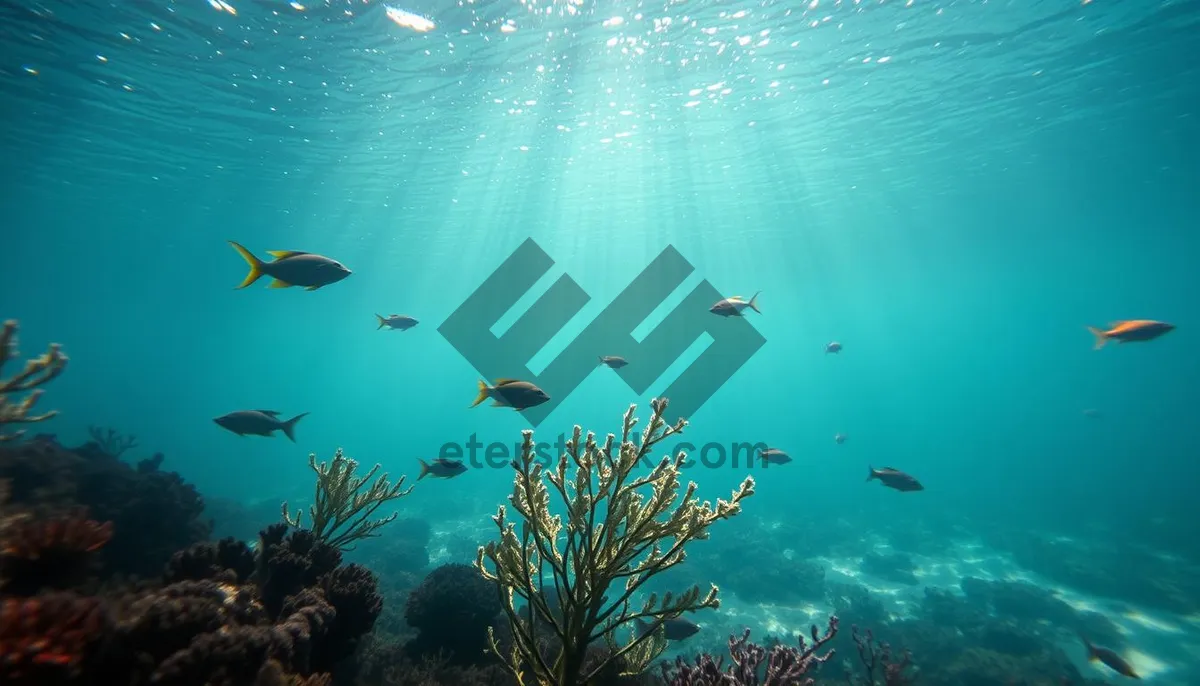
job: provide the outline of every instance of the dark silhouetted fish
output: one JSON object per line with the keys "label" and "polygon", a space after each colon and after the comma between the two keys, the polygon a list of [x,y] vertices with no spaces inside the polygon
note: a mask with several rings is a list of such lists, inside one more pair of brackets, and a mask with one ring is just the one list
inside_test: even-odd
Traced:
{"label": "dark silhouetted fish", "polygon": [[302,413],[286,421],[282,421],[278,419],[279,412],[268,410],[244,410],[229,413],[213,420],[218,425],[241,436],[248,435],[273,436],[274,431],[281,430],[291,440],[295,443],[294,429],[297,422],[309,413]]}
{"label": "dark silhouetted fish", "polygon": [[405,331],[416,326],[420,322],[416,319],[405,315],[393,314],[386,317],[376,314],[378,325],[377,329],[389,328],[393,330],[398,330]]}
{"label": "dark silhouetted fish", "polygon": [[628,362],[623,358],[619,356],[599,356],[600,363],[614,369],[618,369],[627,366]]}
{"label": "dark silhouetted fish", "polygon": [[1109,330],[1104,330],[1094,327],[1087,328],[1096,338],[1094,349],[1100,349],[1110,340],[1115,340],[1119,343],[1151,341],[1175,329],[1174,325],[1168,323],[1151,320],[1130,320],[1111,323]]}
{"label": "dark silhouetted fish", "polygon": [[489,387],[482,379],[478,383],[478,394],[471,407],[477,406],[489,397],[493,399],[492,407],[511,407],[516,410],[521,410],[536,406],[547,402],[550,398],[543,390],[529,382],[511,379],[498,379],[495,386]]}
{"label": "dark silhouetted fish", "polygon": [[912,476],[890,467],[885,467],[879,470],[869,467],[869,474],[867,481],[878,479],[887,487],[903,492],[918,491],[924,490],[922,485]]}
{"label": "dark silhouetted fish", "polygon": [[237,288],[246,288],[263,276],[269,276],[274,279],[268,288],[287,288],[293,286],[301,286],[311,291],[339,281],[347,277],[351,272],[338,261],[316,254],[297,251],[268,251],[275,259],[271,262],[263,262],[238,243],[228,241],[250,266],[250,271],[244,280]]}
{"label": "dark silhouetted fish", "polygon": [[430,463],[426,463],[424,460],[418,459],[421,467],[418,481],[426,476],[438,478],[452,478],[461,474],[468,470],[462,461],[445,458],[436,458]]}
{"label": "dark silhouetted fish", "polygon": [[832,341],[825,346],[825,353],[828,354],[832,353],[835,354],[839,353],[843,348],[842,344],[836,341]]}
{"label": "dark silhouetted fish", "polygon": [[[685,639],[699,632],[701,628],[698,624],[682,617],[665,620],[662,625],[665,631],[665,639],[672,641],[677,641]],[[639,636],[644,636],[652,630],[655,622],[649,622],[638,618],[635,622]]]}
{"label": "dark silhouetted fish", "polygon": [[837,444],[843,444],[849,436],[843,433],[836,433],[834,439]]}
{"label": "dark silhouetted fish", "polygon": [[1098,661],[1123,676],[1135,679],[1141,678],[1127,661],[1111,649],[1093,645],[1086,637],[1080,636],[1087,651],[1087,660],[1092,661]]}
{"label": "dark silhouetted fish", "polygon": [[748,301],[741,296],[733,296],[719,301],[710,308],[710,312],[724,317],[735,316],[742,316],[742,312],[748,308],[760,314],[762,314],[757,305],[757,298],[761,291],[759,291]]}
{"label": "dark silhouetted fish", "polygon": [[765,465],[772,464],[780,465],[789,463],[793,460],[787,453],[780,449],[768,447],[760,450],[759,455]]}

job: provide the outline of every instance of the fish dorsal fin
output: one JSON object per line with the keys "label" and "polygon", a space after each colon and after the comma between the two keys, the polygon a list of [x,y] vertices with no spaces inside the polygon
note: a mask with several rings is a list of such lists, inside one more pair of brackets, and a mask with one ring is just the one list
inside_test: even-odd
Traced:
{"label": "fish dorsal fin", "polygon": [[394,313],[389,315],[389,318],[396,318],[401,316],[403,315],[396,314]]}
{"label": "fish dorsal fin", "polygon": [[257,412],[274,417],[280,414],[278,411],[258,409]]}
{"label": "fish dorsal fin", "polygon": [[455,467],[460,465],[461,461],[443,457],[439,457],[434,460],[435,463],[446,466],[450,466]]}
{"label": "fish dorsal fin", "polygon": [[310,254],[302,251],[293,251],[285,250],[283,251],[266,251],[275,258],[275,262],[281,260],[296,256]]}
{"label": "fish dorsal fin", "polygon": [[496,386],[500,386],[507,385],[515,383],[520,383],[520,379],[505,378],[495,379]]}
{"label": "fish dorsal fin", "polygon": [[897,469],[890,467],[886,466],[877,470],[877,471],[884,472],[896,472],[899,470],[895,470]]}

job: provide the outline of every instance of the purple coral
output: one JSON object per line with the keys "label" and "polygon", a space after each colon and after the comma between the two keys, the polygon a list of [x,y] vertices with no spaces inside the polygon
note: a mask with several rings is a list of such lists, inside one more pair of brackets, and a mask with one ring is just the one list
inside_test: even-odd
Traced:
{"label": "purple coral", "polygon": [[834,616],[829,619],[827,631],[821,636],[816,625],[811,626],[811,644],[800,637],[797,646],[776,645],[768,649],[750,642],[750,630],[746,629],[740,638],[732,634],[729,639],[729,652],[732,664],[723,670],[723,658],[704,654],[697,657],[693,665],[678,657],[673,665],[666,664],[662,666],[664,680],[668,686],[813,686],[815,679],[806,676],[835,655],[833,648],[818,656],[817,651],[836,636],[838,628],[838,618]]}

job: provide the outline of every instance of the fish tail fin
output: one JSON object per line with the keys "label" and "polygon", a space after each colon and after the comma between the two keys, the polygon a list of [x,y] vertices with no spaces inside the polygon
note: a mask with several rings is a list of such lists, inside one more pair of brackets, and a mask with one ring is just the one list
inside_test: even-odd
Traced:
{"label": "fish tail fin", "polygon": [[299,420],[308,415],[308,412],[304,412],[288,420],[282,424],[281,428],[284,434],[293,442],[295,442],[294,429]]}
{"label": "fish tail fin", "polygon": [[866,480],[868,482],[878,477],[877,473],[872,466],[869,465],[869,474]]}
{"label": "fish tail fin", "polygon": [[605,364],[604,357],[602,356],[598,356],[599,364],[600,365],[601,365]]}
{"label": "fish tail fin", "polygon": [[238,243],[230,240],[229,242],[248,264],[250,268],[248,274],[240,285],[235,288],[242,289],[247,287],[266,274],[263,270],[265,264],[244,247]]}
{"label": "fish tail fin", "polygon": [[378,321],[378,325],[377,330],[384,328],[386,326],[386,322],[384,318],[380,315],[376,313],[376,317]]}
{"label": "fish tail fin", "polygon": [[1104,347],[1109,337],[1103,330],[1095,327],[1088,327],[1088,330],[1092,333],[1096,340],[1095,339],[1094,349],[1098,350]]}
{"label": "fish tail fin", "polygon": [[757,299],[761,291],[758,291],[753,295],[748,304],[749,308],[760,314],[762,314],[757,304]]}
{"label": "fish tail fin", "polygon": [[482,380],[478,380],[478,394],[471,406],[472,408],[477,406],[486,400],[488,396],[488,385]]}
{"label": "fish tail fin", "polygon": [[1078,635],[1084,646],[1086,651],[1086,658],[1089,662],[1093,662],[1099,659],[1099,658],[1094,645],[1090,641],[1081,631]]}
{"label": "fish tail fin", "polygon": [[420,480],[430,473],[430,468],[428,464],[423,459],[417,458],[420,465],[420,473],[417,480]]}

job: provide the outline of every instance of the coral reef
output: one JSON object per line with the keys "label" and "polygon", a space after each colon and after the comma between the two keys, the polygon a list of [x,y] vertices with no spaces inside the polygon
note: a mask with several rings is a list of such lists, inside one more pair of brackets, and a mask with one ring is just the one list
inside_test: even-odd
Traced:
{"label": "coral reef", "polygon": [[244,542],[228,537],[216,542],[202,542],[175,553],[167,564],[163,580],[168,583],[214,579],[224,579],[233,583],[245,583],[257,569],[257,556]]}
{"label": "coral reef", "polygon": [[97,553],[100,579],[122,576],[157,578],[173,553],[208,537],[209,525],[200,519],[205,504],[194,488],[174,472],[140,471],[100,450],[92,442],[69,451],[50,438],[44,438],[0,444],[0,479],[10,480],[12,505],[50,517],[86,508],[92,520],[112,523],[112,537]]}
{"label": "coral reef", "polygon": [[870,628],[864,633],[860,633],[857,626],[852,626],[852,638],[856,645],[862,669],[861,673],[848,680],[850,684],[860,684],[864,686],[874,686],[878,684],[885,686],[907,686],[914,682],[914,678],[909,672],[911,665],[911,654],[905,650],[899,661],[895,660],[888,644],[876,640]]}
{"label": "coral reef", "polygon": [[740,637],[731,635],[728,644],[731,665],[723,670],[723,658],[701,653],[691,665],[680,657],[672,664],[662,665],[663,678],[668,686],[807,686],[816,683],[809,674],[835,656],[835,650],[817,653],[838,634],[838,617],[832,616],[825,632],[822,636],[815,624],[811,628],[811,641],[807,642],[800,638],[796,647],[779,644],[767,649],[750,642],[750,630],[746,629]]}
{"label": "coral reef", "polygon": [[[388,474],[384,473],[364,492],[363,487],[381,467],[378,463],[360,478],[353,475],[359,463],[344,456],[342,449],[338,448],[331,463],[316,464],[316,454],[309,455],[309,466],[317,474],[314,503],[310,508],[310,516],[313,522],[311,529],[316,537],[331,546],[343,551],[352,550],[354,541],[377,536],[374,531],[396,519],[397,512],[378,520],[369,519],[376,510],[386,502],[404,497],[411,492],[412,487],[401,490],[406,477],[402,476],[393,484],[388,482]],[[296,528],[301,525],[302,511],[298,510],[294,516],[289,514],[288,506],[285,501],[282,505],[283,519]]]}
{"label": "coral reef", "polygon": [[[665,646],[661,624],[685,612],[718,606],[716,586],[703,596],[696,585],[677,596],[652,594],[635,610],[632,599],[646,580],[683,562],[685,545],[708,536],[711,525],[740,513],[741,501],[754,493],[754,481],[748,476],[729,501],[718,500],[715,506],[695,499],[696,484],[690,483],[680,498],[680,469],[687,456],[666,457],[644,477],[633,477],[633,472],[659,442],[684,430],[684,419],[671,427],[663,418],[668,401],[658,399],[651,401],[652,415],[637,444],[633,439],[635,405],[626,411],[619,446],[611,433],[602,445],[577,425],[558,463],[549,470],[537,462],[532,431],[524,431],[521,455],[514,461],[514,490],[508,501],[522,521],[520,534],[502,505],[494,519],[501,539],[480,548],[476,564],[486,579],[495,582],[511,632],[512,649],[502,652],[492,632],[492,647],[519,679],[526,673],[539,683],[565,685],[586,683],[618,659],[628,662],[632,672],[641,671]],[[616,628],[647,618],[653,627],[618,648],[615,637]],[[593,665],[587,663],[589,644],[604,637],[613,651]],[[537,633],[540,622],[550,626],[554,656],[547,659]],[[555,592],[549,599],[542,589],[542,570],[549,570]],[[565,509],[565,517],[551,513],[552,490]],[[514,606],[514,595],[526,601],[529,609],[523,620]],[[612,599],[606,595],[614,582],[622,583]]]}
{"label": "coral reef", "polygon": [[[56,378],[64,371],[68,362],[67,356],[62,353],[60,345],[51,343],[43,355],[27,361],[23,369],[7,379],[0,377],[0,442],[15,440],[22,436],[25,430],[16,430],[10,433],[3,430],[5,424],[24,424],[44,421],[57,415],[57,409],[40,414],[32,414],[33,409],[40,398],[43,391],[40,387]],[[19,357],[17,346],[18,323],[14,320],[7,320],[0,329],[0,373],[9,360]],[[10,396],[27,393],[23,400],[10,400]]]}
{"label": "coral reef", "polygon": [[15,516],[10,519],[0,540],[0,588],[5,594],[30,595],[43,588],[61,589],[85,581],[90,555],[101,548],[113,537],[112,522],[99,523],[87,518],[86,509],[79,508],[71,512],[54,517],[41,519],[28,516]]}
{"label": "coral reef", "polygon": [[417,657],[411,656],[403,642],[399,641],[386,642],[373,635],[365,641],[357,656],[361,668],[356,683],[362,686],[515,686],[515,680],[509,672],[497,664],[483,666],[458,664],[446,653],[439,653]]}
{"label": "coral reef", "polygon": [[408,625],[419,631],[418,636],[407,645],[414,657],[433,656],[444,650],[447,658],[458,664],[478,664],[484,660],[488,644],[488,629],[501,614],[502,606],[496,595],[494,585],[483,577],[474,566],[452,563],[434,569],[409,596],[405,616]]}
{"label": "coral reef", "polygon": [[[161,584],[133,586],[109,596],[87,596],[73,591],[44,593],[28,598],[6,598],[0,606],[0,682],[14,686],[54,684],[167,684],[182,686],[244,686],[248,684],[330,684],[335,668],[353,654],[361,637],[370,631],[381,607],[372,573],[356,565],[341,565],[340,553],[305,530],[289,533],[282,523],[262,531],[258,554],[233,539],[196,545],[171,557]],[[79,548],[104,537],[92,526],[70,539]],[[61,529],[45,522],[29,526],[31,531],[51,532]],[[43,540],[67,541],[61,534]]]}
{"label": "coral reef", "polygon": [[0,681],[10,686],[21,684],[39,685],[60,683],[82,676],[84,662],[94,654],[111,622],[98,599],[81,597],[71,593],[47,593],[34,598],[7,598],[0,601]]}

